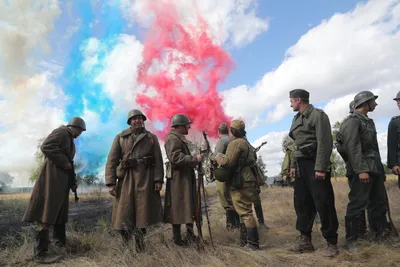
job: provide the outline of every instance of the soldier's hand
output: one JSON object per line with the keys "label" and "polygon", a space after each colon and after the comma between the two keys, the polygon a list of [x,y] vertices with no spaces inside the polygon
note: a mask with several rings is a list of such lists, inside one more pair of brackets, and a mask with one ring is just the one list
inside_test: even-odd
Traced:
{"label": "soldier's hand", "polygon": [[203,161],[202,160],[202,156],[203,155],[199,154],[196,156],[196,160],[199,162]]}
{"label": "soldier's hand", "polygon": [[155,182],[155,191],[157,192],[161,191],[162,187],[162,183],[160,182]]}
{"label": "soldier's hand", "polygon": [[361,173],[359,174],[359,178],[361,182],[362,183],[369,183],[371,181],[370,177],[368,173]]}
{"label": "soldier's hand", "polygon": [[110,186],[108,190],[109,190],[109,194],[112,196],[116,196],[115,189],[115,185],[111,186]]}
{"label": "soldier's hand", "polygon": [[285,181],[286,181],[287,177],[288,176],[282,176],[282,180]]}
{"label": "soldier's hand", "polygon": [[315,179],[320,180],[324,180],[326,176],[326,173],[324,172],[316,171],[315,174]]}
{"label": "soldier's hand", "polygon": [[75,184],[71,186],[71,191],[75,193],[78,187],[76,184]]}
{"label": "soldier's hand", "polygon": [[396,175],[400,175],[400,166],[394,166],[392,169],[392,173]]}
{"label": "soldier's hand", "polygon": [[72,169],[72,167],[71,163],[68,162],[68,163],[62,165],[62,168],[66,170],[68,170]]}
{"label": "soldier's hand", "polygon": [[290,168],[290,174],[289,172],[290,176],[291,177],[295,177],[295,168]]}

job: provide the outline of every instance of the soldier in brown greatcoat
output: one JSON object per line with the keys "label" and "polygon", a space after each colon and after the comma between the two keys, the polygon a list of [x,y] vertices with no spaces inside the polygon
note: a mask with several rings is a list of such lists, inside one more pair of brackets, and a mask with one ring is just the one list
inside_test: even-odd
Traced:
{"label": "soldier in brown greatcoat", "polygon": [[[193,229],[193,224],[195,213],[196,181],[194,169],[202,159],[201,155],[193,156],[191,155],[185,135],[187,135],[191,122],[187,116],[183,114],[176,114],[171,121],[171,130],[166,139],[165,144],[166,153],[170,163],[170,176],[167,180],[165,199],[165,209],[164,216],[165,222],[173,224],[173,237],[174,243],[180,246],[186,246],[187,244],[196,240]],[[186,224],[187,231],[186,238],[182,241],[181,234],[181,224]]]}
{"label": "soldier in brown greatcoat", "polygon": [[62,256],[53,256],[48,253],[49,237],[49,227],[53,224],[53,231],[57,246],[65,246],[66,242],[66,238],[65,225],[68,220],[69,196],[69,189],[75,192],[77,188],[74,174],[72,173],[73,169],[73,164],[72,160],[75,154],[75,148],[74,139],[87,129],[84,120],[78,117],[74,117],[69,122],[67,126],[61,126],[53,131],[43,142],[41,146],[41,150],[45,156],[45,162],[39,175],[36,180],[28,206],[23,217],[23,221],[28,222],[35,222],[39,225],[36,230],[36,241],[34,249],[34,260],[41,263],[51,263],[60,260]]}
{"label": "soldier in brown greatcoat", "polygon": [[144,252],[144,236],[146,232],[146,228],[151,225],[162,222],[162,209],[160,193],[163,183],[164,170],[163,169],[163,161],[160,146],[157,137],[144,128],[144,122],[147,118],[141,111],[134,109],[129,112],[127,122],[130,127],[116,135],[108,156],[105,172],[106,184],[109,189],[109,193],[115,197],[113,201],[112,222],[112,227],[120,233],[125,242],[130,242],[133,233],[135,237],[135,246],[137,252]]}

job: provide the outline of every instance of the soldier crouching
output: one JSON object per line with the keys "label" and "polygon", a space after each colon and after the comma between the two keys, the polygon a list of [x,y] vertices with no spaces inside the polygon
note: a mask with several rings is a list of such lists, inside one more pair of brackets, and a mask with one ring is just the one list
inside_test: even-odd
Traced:
{"label": "soldier crouching", "polygon": [[133,234],[135,238],[135,247],[137,252],[142,252],[145,250],[144,241],[144,236],[146,233],[146,228],[151,225],[162,222],[162,209],[160,191],[162,187],[164,174],[162,154],[158,140],[156,136],[144,128],[144,122],[147,118],[141,111],[134,109],[129,112],[127,122],[130,127],[117,135],[114,140],[108,156],[105,171],[106,184],[109,189],[109,193],[116,198],[113,199],[112,222],[112,228],[119,231],[124,241],[129,242]]}
{"label": "soldier crouching", "polygon": [[231,194],[234,207],[237,213],[239,214],[241,222],[240,243],[243,246],[248,245],[246,246],[252,249],[259,249],[259,235],[257,227],[257,224],[252,212],[252,205],[257,199],[257,184],[256,179],[251,171],[250,166],[255,163],[252,157],[249,144],[245,138],[245,125],[243,121],[239,120],[233,120],[231,123],[230,132],[233,138],[228,145],[225,155],[219,154],[216,155],[216,161],[220,168],[222,168],[234,170],[234,172],[227,174],[231,188]]}

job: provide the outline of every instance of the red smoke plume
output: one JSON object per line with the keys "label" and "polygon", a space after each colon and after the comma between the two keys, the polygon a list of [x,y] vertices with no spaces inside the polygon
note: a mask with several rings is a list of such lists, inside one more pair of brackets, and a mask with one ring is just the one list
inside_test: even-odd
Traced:
{"label": "red smoke plume", "polygon": [[229,54],[220,46],[215,44],[207,34],[210,30],[206,22],[198,15],[194,25],[183,25],[175,8],[171,2],[155,1],[149,7],[150,11],[154,14],[154,18],[145,37],[143,55],[143,60],[138,69],[138,82],[146,86],[146,94],[138,94],[135,101],[142,107],[146,114],[153,122],[158,121],[165,125],[164,129],[159,133],[160,139],[164,140],[166,134],[169,130],[171,117],[178,113],[186,114],[192,122],[192,130],[199,131],[204,130],[211,137],[217,137],[217,127],[222,122],[229,122],[230,118],[223,111],[221,98],[217,92],[217,86],[233,68],[234,64]]}

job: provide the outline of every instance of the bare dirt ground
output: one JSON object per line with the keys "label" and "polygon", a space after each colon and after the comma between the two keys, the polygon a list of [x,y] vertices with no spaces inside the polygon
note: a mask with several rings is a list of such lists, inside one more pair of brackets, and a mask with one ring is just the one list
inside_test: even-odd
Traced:
{"label": "bare dirt ground", "polygon": [[[295,229],[295,214],[293,206],[293,188],[263,188],[261,193],[266,222],[272,228],[268,231],[260,230],[261,251],[252,251],[240,247],[238,243],[238,232],[228,232],[225,228],[225,214],[215,197],[215,188],[209,186],[207,190],[210,196],[210,208],[212,232],[215,245],[215,251],[211,246],[205,218],[204,217],[203,233],[206,244],[205,251],[198,251],[194,248],[181,248],[171,244],[172,234],[169,225],[161,224],[150,229],[146,237],[147,252],[138,255],[134,249],[134,244],[124,245],[118,236],[109,228],[111,215],[111,198],[103,192],[93,196],[80,196],[80,203],[70,203],[70,221],[67,227],[68,244],[66,251],[57,251],[65,256],[64,260],[50,266],[105,266],[109,267],[120,266],[283,266],[287,267],[302,266],[400,266],[400,243],[386,244],[364,243],[362,251],[357,254],[349,254],[343,248],[345,242],[344,237],[344,216],[347,203],[348,186],[346,179],[341,178],[333,181],[339,222],[339,239],[340,255],[332,259],[323,258],[322,254],[325,244],[319,229],[320,225],[314,225],[313,234],[313,243],[317,250],[313,253],[299,254],[288,251],[298,234]],[[30,225],[22,223],[21,220],[29,195],[0,196],[0,245],[0,266],[37,266],[31,261],[33,241],[29,233]],[[397,187],[394,177],[390,177],[386,183],[392,215],[396,227],[400,227],[400,191]]]}

